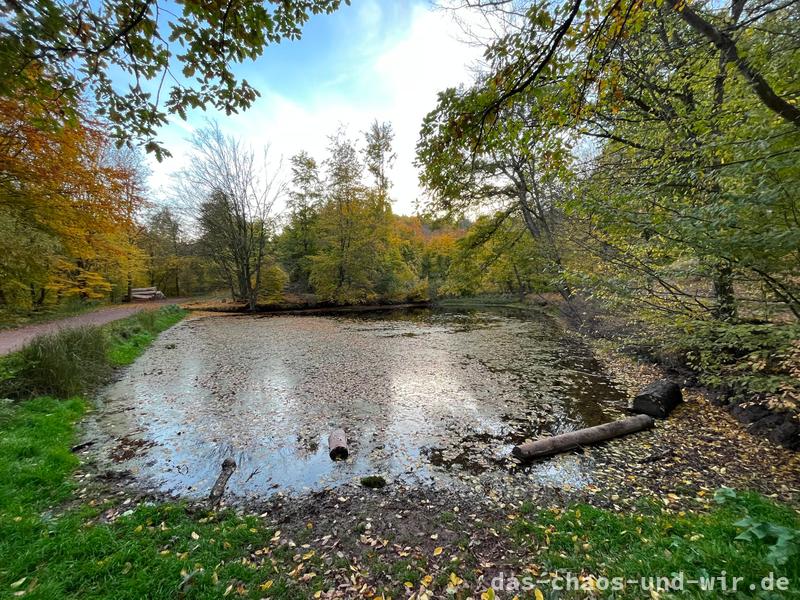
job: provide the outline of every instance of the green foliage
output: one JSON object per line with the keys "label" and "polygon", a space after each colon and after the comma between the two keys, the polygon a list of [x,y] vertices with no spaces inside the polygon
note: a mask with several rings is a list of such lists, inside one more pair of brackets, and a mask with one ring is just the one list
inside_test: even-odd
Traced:
{"label": "green foliage", "polygon": [[355,142],[342,129],[330,138],[329,155],[325,162],[326,178],[324,182],[320,180],[315,161],[304,152],[293,158],[293,189],[290,196],[291,219],[276,242],[279,252],[296,290],[305,291],[309,288],[323,301],[339,304],[358,304],[405,299],[414,295],[419,282],[394,233],[396,221],[392,213],[388,193],[390,185],[387,172],[393,158],[391,151],[391,126],[375,124],[367,136],[366,166],[375,179],[375,186],[364,185],[363,177],[365,166]]}
{"label": "green foliage", "polygon": [[284,292],[289,281],[289,277],[279,264],[274,263],[262,267],[260,297],[268,302],[280,302],[284,297]]}
{"label": "green foliage", "polygon": [[[626,2],[560,3],[531,6],[508,34],[487,44],[485,69],[470,86],[444,90],[422,126],[417,156],[431,211],[450,214],[489,207],[521,216],[537,246],[523,251],[540,265],[543,287],[558,290],[566,300],[577,292],[610,306],[689,361],[707,384],[749,393],[769,393],[798,401],[795,339],[800,310],[798,197],[800,132],[800,113],[792,103],[798,92],[799,53],[796,42],[798,7],[770,1],[763,7],[668,1],[662,4]],[[455,291],[478,287],[487,271],[467,252],[461,255],[449,279]],[[508,232],[500,227],[490,230],[501,245]],[[504,9],[485,4],[483,10],[500,12]]]}
{"label": "green foliage", "polygon": [[442,290],[447,295],[473,295],[479,293],[510,293],[523,296],[527,293],[549,291],[552,287],[551,279],[546,275],[547,261],[542,255],[540,245],[530,234],[518,216],[502,212],[489,217],[480,217],[459,241],[448,272],[448,278]]}
{"label": "green foliage", "polygon": [[292,186],[288,195],[289,220],[277,241],[278,253],[292,283],[301,291],[309,291],[310,285],[311,258],[317,251],[316,230],[320,205],[323,195],[323,184],[320,179],[317,162],[307,153],[302,151],[291,158],[292,178]]}
{"label": "green foliage", "polygon": [[142,228],[136,243],[147,255],[146,272],[146,281],[148,286],[156,287],[169,297],[181,297],[211,291],[224,286],[224,282],[219,279],[214,271],[212,261],[203,255],[196,241],[187,235],[184,226],[170,208],[164,207],[149,215]]}
{"label": "green foliage", "polygon": [[770,548],[765,558],[766,562],[776,566],[785,565],[796,555],[800,552],[800,529],[785,527],[766,522],[759,521],[748,516],[733,524],[737,527],[746,529],[734,539],[755,543],[764,543]]}
{"label": "green foliage", "polygon": [[[71,116],[86,93],[93,94],[99,115],[107,118],[120,141],[139,139],[146,141],[146,148],[160,158],[169,154],[155,138],[157,128],[167,123],[167,113],[176,113],[185,119],[189,109],[210,106],[229,114],[248,108],[258,95],[258,91],[232,71],[236,63],[257,58],[269,44],[300,37],[302,27],[312,15],[337,10],[342,0],[294,0],[282,2],[261,2],[232,5],[225,10],[198,2],[185,2],[168,10],[154,2],[138,4],[116,0],[97,5],[86,0],[66,0],[44,4],[31,1],[16,2],[8,12],[0,41],[0,95],[5,96],[30,96],[41,102],[53,98],[59,98],[61,110],[48,117],[55,122],[65,110]],[[154,88],[170,67],[177,72],[170,87],[156,97]],[[123,72],[135,80],[137,85],[119,86],[112,81],[113,72]]]}
{"label": "green foliage", "polygon": [[200,245],[209,261],[213,262],[221,279],[231,292],[234,301],[245,302],[251,311],[256,309],[262,285],[260,279],[264,266],[268,264],[274,233],[274,217],[272,209],[282,191],[282,185],[278,180],[278,169],[273,170],[268,161],[265,147],[262,161],[257,160],[254,151],[240,140],[223,134],[218,124],[212,123],[207,127],[196,131],[191,140],[192,154],[190,164],[182,171],[180,192],[187,201],[195,206]]}
{"label": "green foliage", "polygon": [[[755,517],[748,515],[733,524],[745,530],[734,539],[749,542],[755,546],[766,545],[768,549],[765,560],[776,567],[786,565],[795,555],[800,554],[800,529],[796,526],[787,526],[764,520],[764,517]],[[722,488],[715,492],[714,500],[721,505],[728,504],[747,510],[748,498],[740,495],[734,490],[730,488]]]}
{"label": "green foliage", "polygon": [[698,373],[703,384],[724,389],[734,394],[743,395],[755,393],[785,393],[800,394],[800,384],[789,365],[796,350],[795,344],[800,337],[800,325],[794,324],[789,325],[772,323],[733,323],[710,320],[678,322],[679,327],[672,331],[666,341],[667,349],[685,357],[688,364]]}

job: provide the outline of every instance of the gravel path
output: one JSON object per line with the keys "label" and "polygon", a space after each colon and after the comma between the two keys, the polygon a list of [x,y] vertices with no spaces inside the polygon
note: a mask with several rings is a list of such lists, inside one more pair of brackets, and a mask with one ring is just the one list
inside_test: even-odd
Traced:
{"label": "gravel path", "polygon": [[145,303],[129,304],[117,306],[106,307],[82,314],[49,322],[31,325],[13,329],[0,331],[0,356],[13,352],[21,348],[37,336],[67,328],[75,328],[87,325],[101,325],[127,317],[142,310],[151,310],[166,305],[178,303],[179,299],[168,299]]}

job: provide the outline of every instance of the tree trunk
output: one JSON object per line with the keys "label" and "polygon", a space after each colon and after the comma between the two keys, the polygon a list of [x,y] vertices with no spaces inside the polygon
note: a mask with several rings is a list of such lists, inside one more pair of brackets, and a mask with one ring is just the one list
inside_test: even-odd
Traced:
{"label": "tree trunk", "polygon": [[715,317],[721,320],[730,320],[735,318],[737,310],[733,284],[733,275],[731,266],[726,263],[721,263],[715,269],[712,280],[713,284],[713,290],[716,302],[715,313]]}
{"label": "tree trunk", "polygon": [[541,438],[536,441],[525,443],[514,448],[512,454],[517,458],[527,460],[544,457],[574,449],[581,446],[588,445],[611,439],[650,428],[654,423],[653,418],[647,415],[638,415],[631,417],[597,426],[567,433],[552,437]]}

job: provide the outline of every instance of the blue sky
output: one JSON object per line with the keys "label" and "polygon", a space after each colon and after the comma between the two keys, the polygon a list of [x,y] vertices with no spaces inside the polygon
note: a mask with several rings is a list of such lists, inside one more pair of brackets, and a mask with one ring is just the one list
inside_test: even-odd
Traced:
{"label": "blue sky", "polygon": [[411,215],[420,192],[413,163],[415,142],[423,116],[435,106],[436,92],[469,80],[469,68],[480,56],[479,50],[463,42],[464,34],[449,13],[433,9],[429,2],[408,0],[354,0],[332,15],[314,15],[304,29],[302,40],[270,46],[257,61],[237,66],[236,72],[260,91],[262,95],[248,111],[229,117],[211,112],[193,111],[186,122],[175,116],[158,135],[174,156],[160,164],[153,162],[151,184],[157,197],[168,198],[172,175],[186,162],[187,140],[194,128],[201,127],[208,118],[215,118],[225,132],[243,138],[256,148],[268,144],[275,163],[282,155],[285,159],[303,148],[322,161],[328,136],[342,124],[347,126],[352,137],[359,136],[373,119],[393,122],[396,134],[395,146],[398,157],[392,177],[396,212]]}

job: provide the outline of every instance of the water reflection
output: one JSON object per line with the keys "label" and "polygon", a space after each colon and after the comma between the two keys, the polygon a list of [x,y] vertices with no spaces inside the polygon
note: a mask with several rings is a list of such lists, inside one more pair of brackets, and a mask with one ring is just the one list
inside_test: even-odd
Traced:
{"label": "water reflection", "polygon": [[[180,495],[201,497],[210,488],[224,457],[232,456],[239,466],[228,486],[237,495],[262,497],[280,491],[301,492],[346,482],[363,475],[376,473],[410,482],[458,485],[468,475],[506,475],[516,468],[508,456],[512,445],[527,438],[598,424],[618,417],[625,400],[583,346],[547,317],[533,319],[515,312],[491,310],[416,310],[367,313],[351,316],[218,317],[186,322],[163,335],[106,393],[96,421],[107,437],[99,452],[100,459],[128,469],[149,486]],[[561,478],[579,485],[589,478],[577,461],[569,459],[535,467],[524,475],[544,481]],[[336,426],[346,429],[351,445],[351,459],[335,464],[327,456],[327,433]]]}

